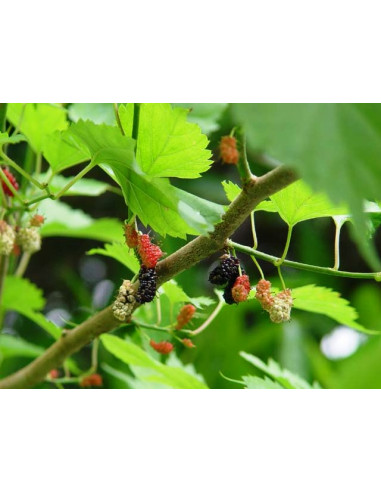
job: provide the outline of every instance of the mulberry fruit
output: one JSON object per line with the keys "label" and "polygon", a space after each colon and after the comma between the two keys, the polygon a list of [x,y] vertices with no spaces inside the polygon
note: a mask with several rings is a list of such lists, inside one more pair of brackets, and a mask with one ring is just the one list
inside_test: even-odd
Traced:
{"label": "mulberry fruit", "polygon": [[230,136],[225,136],[221,138],[220,147],[220,155],[223,163],[228,164],[232,164],[237,165],[239,160],[239,153],[236,147],[237,142],[235,138]]}
{"label": "mulberry fruit", "polygon": [[136,227],[132,224],[125,224],[124,228],[124,232],[126,243],[126,245],[130,248],[136,248],[138,245],[138,233],[135,228]]}
{"label": "mulberry fruit", "polygon": [[39,214],[35,214],[30,220],[30,226],[35,227],[40,227],[43,225],[44,221],[45,220],[43,216]]}
{"label": "mulberry fruit", "polygon": [[174,347],[173,344],[167,341],[155,342],[154,340],[150,340],[150,346],[156,351],[161,354],[167,355],[168,354],[172,351]]}
{"label": "mulberry fruit", "polygon": [[242,275],[238,277],[237,277],[232,288],[232,297],[236,303],[238,303],[246,301],[251,289],[250,284],[249,277],[246,275]]}
{"label": "mulberry fruit", "polygon": [[13,250],[16,237],[15,233],[12,227],[4,221],[0,219],[0,255],[6,255],[6,256],[10,255]]}
{"label": "mulberry fruit", "polygon": [[121,321],[127,321],[132,313],[134,303],[136,299],[134,293],[131,282],[128,280],[124,280],[122,285],[120,286],[118,295],[114,303],[112,308],[114,316]]}
{"label": "mulberry fruit", "polygon": [[268,281],[264,279],[261,279],[258,283],[256,287],[256,294],[255,296],[262,306],[263,309],[267,311],[269,310],[274,302],[274,297],[271,293],[271,282]]}
{"label": "mulberry fruit", "polygon": [[143,234],[138,236],[138,243],[137,247],[138,249],[138,253],[141,259],[142,264],[146,267],[150,269],[155,268],[158,261],[164,254],[161,250],[160,247],[151,243],[151,240],[148,234]]}
{"label": "mulberry fruit", "polygon": [[177,317],[177,324],[175,328],[178,330],[182,329],[192,318],[196,310],[196,309],[193,305],[189,304],[187,304],[182,307]]}
{"label": "mulberry fruit", "polygon": [[239,262],[238,258],[228,255],[224,255],[220,260],[220,265],[215,268],[209,275],[209,281],[213,284],[218,285],[222,285],[226,284],[230,280],[234,278],[234,281],[239,274]]}
{"label": "mulberry fruit", "polygon": [[[20,188],[17,182],[15,177],[13,175],[7,168],[3,167],[2,166],[2,170],[8,179],[10,183],[16,191]],[[2,182],[2,187],[5,194],[11,197],[13,197],[14,193],[13,192],[3,180],[1,180]]]}
{"label": "mulberry fruit", "polygon": [[194,348],[196,347],[190,339],[186,338],[185,338],[181,340],[183,341],[182,342],[185,347],[190,348]]}
{"label": "mulberry fruit", "polygon": [[274,301],[269,311],[270,319],[275,323],[279,323],[291,320],[290,319],[290,315],[293,302],[290,289],[287,289],[280,292],[275,296]]}
{"label": "mulberry fruit", "polygon": [[139,286],[138,291],[136,297],[137,302],[141,304],[145,303],[150,302],[154,299],[156,292],[156,282],[157,276],[155,268],[147,268],[146,266],[142,265],[139,272]]}
{"label": "mulberry fruit", "polygon": [[21,228],[17,231],[17,235],[16,239],[17,243],[21,246],[24,252],[32,254],[40,250],[41,248],[41,236],[38,227],[28,227],[26,228]]}
{"label": "mulberry fruit", "polygon": [[89,375],[82,378],[80,382],[80,386],[83,388],[95,387],[99,387],[103,385],[103,379],[101,375],[97,373],[96,373]]}

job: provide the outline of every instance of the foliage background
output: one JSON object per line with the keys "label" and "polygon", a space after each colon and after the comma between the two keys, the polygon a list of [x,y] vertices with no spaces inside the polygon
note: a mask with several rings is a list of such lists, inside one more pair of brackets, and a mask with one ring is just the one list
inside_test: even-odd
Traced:
{"label": "foliage background", "polygon": [[[254,368],[238,355],[241,350],[265,360],[272,357],[283,366],[310,382],[317,381],[325,388],[381,388],[381,338],[356,333],[352,348],[345,348],[346,339],[340,338],[335,350],[347,355],[337,360],[328,358],[322,350],[322,341],[337,328],[337,323],[325,316],[294,310],[290,324],[276,325],[270,322],[258,303],[252,301],[236,306],[225,306],[220,314],[202,335],[195,340],[197,346],[196,350],[177,349],[177,354],[185,364],[191,363],[211,388],[238,388],[237,384],[222,378],[221,373],[233,379],[240,379],[242,375],[255,373]],[[98,241],[60,237],[44,238],[42,250],[33,256],[27,271],[27,277],[41,288],[47,301],[44,313],[58,324],[62,318],[76,324],[86,319],[94,311],[107,305],[128,271],[111,258],[100,256],[88,256],[86,252],[102,244]],[[236,122],[231,105],[203,105],[206,116],[197,117],[197,111],[190,115],[196,121],[201,122],[210,139],[209,148],[213,151],[214,161],[212,168],[198,180],[171,181],[185,190],[217,203],[228,203],[220,181],[229,180],[239,183],[237,170],[220,162],[217,149],[221,136],[228,134]],[[291,288],[314,283],[334,289],[347,298],[359,313],[359,322],[370,329],[379,330],[381,317],[380,284],[363,280],[332,277],[284,268],[286,284]],[[311,264],[329,266],[333,264],[333,248],[334,226],[331,218],[302,222],[295,228],[288,258]],[[86,212],[95,218],[114,217],[122,221],[126,218],[123,197],[106,193],[95,198],[79,196],[65,197],[63,201]],[[256,213],[257,231],[261,250],[277,256],[281,256],[287,231],[285,224],[274,214]],[[213,295],[213,290],[207,280],[208,274],[214,259],[203,262],[178,276],[177,281],[190,296]],[[51,340],[42,329],[13,312],[6,315],[4,333],[16,334],[38,346],[49,346]],[[362,258],[350,234],[351,225],[345,224],[341,239],[341,269],[356,271],[369,271],[368,266]],[[10,373],[29,362],[29,357],[4,358],[0,367],[0,377]],[[125,372],[125,365],[105,350],[101,344],[99,356],[100,367],[110,367]],[[106,370],[101,370],[106,388],[129,388],[128,382]],[[243,244],[251,245],[252,239],[250,225],[248,220],[232,238]],[[249,148],[249,160],[254,174],[260,175],[269,170]],[[185,241],[167,236],[161,243],[162,250],[170,253],[182,246]],[[257,270],[248,257],[238,253],[254,284],[258,278]],[[112,115],[109,105],[94,105],[93,109],[100,112],[93,118],[103,121]],[[265,274],[276,286],[280,286],[276,271],[271,265],[261,262]],[[87,367],[90,359],[90,347],[74,357],[80,367]],[[26,145],[21,144],[10,149],[10,155],[17,161],[23,161]],[[68,105],[69,115],[74,119],[78,118],[86,105]],[[101,169],[94,168],[87,177],[104,181],[108,179]],[[120,328],[116,334],[129,334],[133,339],[137,336],[132,329]],[[378,231],[375,237],[376,248],[380,251],[381,235]],[[42,383],[41,387],[52,387],[51,383]]]}

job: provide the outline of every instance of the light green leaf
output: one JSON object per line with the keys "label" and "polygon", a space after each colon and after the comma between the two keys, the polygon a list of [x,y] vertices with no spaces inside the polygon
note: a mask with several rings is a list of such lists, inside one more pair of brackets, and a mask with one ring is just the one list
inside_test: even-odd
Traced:
{"label": "light green leaf", "polygon": [[244,352],[240,352],[241,357],[242,357],[257,368],[269,376],[273,378],[285,388],[288,389],[311,389],[311,386],[304,380],[286,369],[282,369],[277,362],[269,358],[268,364],[265,364],[262,360],[251,354]]}
{"label": "light green leaf", "polygon": [[117,358],[121,360],[126,364],[155,369],[159,363],[153,359],[143,350],[135,344],[110,334],[103,334],[100,338],[105,348]]}
{"label": "light green leaf", "polygon": [[208,297],[202,297],[204,296],[196,297],[189,297],[184,291],[177,283],[176,281],[172,279],[164,284],[159,288],[159,293],[164,293],[172,304],[177,303],[190,303],[194,305],[197,309],[201,309],[205,306],[213,305],[216,301]]}
{"label": "light green leaf", "polygon": [[134,273],[138,272],[140,267],[139,262],[133,252],[134,251],[129,249],[125,244],[118,242],[119,243],[105,244],[103,248],[96,248],[92,249],[87,252],[88,255],[100,254],[101,255],[110,257],[114,259],[122,264]]}
{"label": "light green leaf", "polygon": [[[66,193],[65,191],[65,196],[98,196],[106,192],[108,188],[108,184],[97,180],[85,178],[82,178],[74,184]],[[71,181],[72,177],[66,177],[59,175],[55,175],[49,184],[49,188],[52,193],[55,194],[57,193],[63,188]],[[40,181],[44,182],[47,175],[43,173],[40,177]]]}
{"label": "light green leaf", "polygon": [[201,389],[206,388],[206,385],[196,377],[188,372],[184,368],[178,367],[170,367],[163,364],[152,358],[138,346],[126,340],[123,340],[113,335],[105,334],[100,337],[106,349],[116,357],[132,367],[130,368],[134,371],[134,366],[147,368],[153,371],[147,372],[145,376],[140,376],[140,379],[147,381],[164,384],[173,388],[196,388]]}
{"label": "light green leaf", "polygon": [[[137,161],[143,171],[148,175],[158,177],[198,178],[201,173],[207,171],[211,164],[211,152],[206,149],[208,142],[207,137],[202,134],[198,125],[187,122],[187,110],[180,108],[171,108],[170,104],[158,104],[145,103],[140,104],[137,146]],[[131,121],[127,127],[131,128]]]}
{"label": "light green leaf", "polygon": [[316,190],[326,192],[333,203],[347,203],[354,218],[356,238],[363,253],[377,270],[380,263],[374,250],[366,240],[366,225],[362,208],[364,199],[381,199],[381,175],[380,171],[381,151],[381,110],[379,104],[316,104],[237,104],[232,106],[236,120],[246,127],[248,143],[253,150],[265,151],[273,157],[287,165],[295,168],[306,182]]}
{"label": "light green leaf", "polygon": [[261,378],[254,376],[243,376],[242,379],[247,389],[283,389],[285,388],[278,383],[273,381],[266,377],[265,378]]}
{"label": "light green leaf", "polygon": [[65,109],[56,105],[41,103],[30,103],[26,104],[16,103],[10,103],[7,109],[7,119],[24,134],[35,152],[41,152],[44,138],[57,130],[65,130],[68,125]]}
{"label": "light green leaf", "polygon": [[120,241],[122,234],[122,223],[115,219],[108,218],[100,219],[94,219],[83,211],[78,209],[73,209],[65,203],[57,201],[46,200],[39,205],[38,212],[46,217],[45,223],[41,228],[41,235],[44,237],[56,236],[94,239],[109,242]]}
{"label": "light green leaf", "polygon": [[23,315],[33,321],[55,338],[59,337],[61,333],[61,330],[51,322],[47,320],[43,314],[37,311],[41,310],[45,306],[45,301],[43,297],[42,292],[39,288],[26,279],[12,276],[8,276],[5,281],[4,290],[1,304],[2,310],[13,310]]}
{"label": "light green leaf", "polygon": [[17,337],[4,334],[0,335],[0,359],[3,359],[15,357],[25,357],[32,358],[36,357],[40,355],[44,352],[44,348],[43,348]]}
{"label": "light green leaf", "polygon": [[349,301],[341,297],[339,293],[325,287],[321,287],[314,285],[305,285],[305,286],[292,289],[292,296],[294,300],[294,308],[315,313],[323,314],[342,324],[366,333],[374,334],[379,332],[372,330],[368,330],[356,322],[358,315],[355,309],[350,305]]}
{"label": "light green leaf", "polygon": [[91,155],[89,150],[80,139],[71,133],[70,129],[63,131],[57,131],[46,136],[43,141],[42,153],[47,161],[50,165],[54,173],[58,173],[65,169],[89,160]]}
{"label": "light green leaf", "polygon": [[284,221],[291,227],[299,222],[320,217],[328,217],[348,213],[345,207],[334,207],[324,193],[314,193],[301,179],[271,196],[271,202],[275,204],[276,210]]}
{"label": "light green leaf", "polygon": [[228,105],[227,103],[176,103],[172,105],[175,107],[180,107],[190,110],[187,117],[188,121],[199,125],[202,132],[207,134],[218,130],[220,126],[218,122]]}
{"label": "light green leaf", "polygon": [[68,111],[69,117],[72,121],[76,122],[81,119],[84,120],[89,120],[97,124],[104,123],[110,125],[116,125],[115,115],[113,105],[112,103],[74,103],[70,105]]}
{"label": "light green leaf", "polygon": [[15,144],[26,140],[25,136],[20,134],[9,136],[7,132],[1,132],[0,130],[0,148],[5,144]]}
{"label": "light green leaf", "polygon": [[124,132],[126,136],[131,137],[133,132],[134,109],[135,106],[134,103],[129,103],[127,104],[121,105],[118,109],[120,121]]}

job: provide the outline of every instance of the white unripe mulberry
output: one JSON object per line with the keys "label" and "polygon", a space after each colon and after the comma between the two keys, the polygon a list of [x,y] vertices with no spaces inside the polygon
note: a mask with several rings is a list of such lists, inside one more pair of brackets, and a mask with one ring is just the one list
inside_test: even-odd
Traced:
{"label": "white unripe mulberry", "polygon": [[288,289],[280,292],[274,297],[274,301],[272,305],[269,310],[270,320],[275,323],[281,323],[290,320],[290,315],[293,302],[291,295],[291,291]]}
{"label": "white unripe mulberry", "polygon": [[8,224],[2,220],[0,222],[0,255],[4,255],[9,256],[12,251],[15,243],[16,235],[13,228]]}
{"label": "white unripe mulberry", "polygon": [[35,253],[41,249],[41,237],[40,233],[39,228],[35,227],[28,227],[26,228],[20,228],[17,233],[17,242],[22,248],[24,252],[31,253]]}
{"label": "white unripe mulberry", "polygon": [[127,321],[131,315],[133,310],[134,305],[136,301],[133,288],[131,282],[128,280],[124,280],[121,286],[120,286],[118,295],[112,307],[113,313],[116,318],[121,321]]}

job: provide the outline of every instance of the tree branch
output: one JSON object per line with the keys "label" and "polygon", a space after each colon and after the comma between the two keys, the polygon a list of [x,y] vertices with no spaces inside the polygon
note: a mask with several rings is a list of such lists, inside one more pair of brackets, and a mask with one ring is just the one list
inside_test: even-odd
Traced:
{"label": "tree branch", "polygon": [[[162,284],[178,274],[182,271],[191,267],[217,251],[223,248],[225,242],[245,220],[253,209],[263,200],[294,182],[298,178],[293,171],[282,166],[277,168],[258,178],[253,178],[246,183],[241,193],[231,204],[220,222],[209,236],[200,236],[190,242],[157,265],[158,285]],[[42,381],[50,370],[60,366],[67,357],[76,352],[96,337],[117,327],[121,323],[113,315],[111,305],[79,325],[75,329],[68,331],[39,357],[22,369],[0,381],[0,388],[26,388],[35,386],[38,382]]]}

